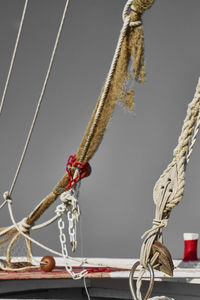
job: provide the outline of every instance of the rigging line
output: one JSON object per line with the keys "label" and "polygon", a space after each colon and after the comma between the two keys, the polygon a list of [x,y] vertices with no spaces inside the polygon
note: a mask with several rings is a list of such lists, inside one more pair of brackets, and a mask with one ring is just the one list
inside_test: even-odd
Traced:
{"label": "rigging line", "polygon": [[66,2],[63,13],[60,25],[58,31],[56,39],[53,50],[51,56],[49,64],[45,78],[42,88],[41,93],[39,97],[38,103],[36,108],[33,120],[29,131],[25,144],[15,175],[9,191],[10,198],[12,193],[21,169],[29,144],[32,134],[38,115],[43,98],[52,67],[54,59],[58,44],[59,40],[62,30],[64,23],[65,17],[68,9],[69,1],[71,0],[66,0]]}
{"label": "rigging line", "polygon": [[[82,259],[83,257],[82,264],[83,264],[82,267],[83,270],[87,270],[86,269],[84,265],[85,259],[83,258],[84,256],[84,246],[83,231],[83,221],[81,217],[80,219],[80,227],[79,225],[80,231],[80,241],[81,255]],[[83,281],[85,290],[88,300],[91,300],[87,285],[86,279],[87,273],[86,274],[83,278]]]}
{"label": "rigging line", "polygon": [[14,63],[17,50],[19,41],[20,38],[25,16],[28,3],[28,0],[25,0],[25,2],[23,10],[19,27],[15,44],[11,60],[9,70],[8,72],[6,81],[2,96],[1,100],[0,109],[0,113],[1,115],[2,111],[6,95],[10,78],[12,71]]}

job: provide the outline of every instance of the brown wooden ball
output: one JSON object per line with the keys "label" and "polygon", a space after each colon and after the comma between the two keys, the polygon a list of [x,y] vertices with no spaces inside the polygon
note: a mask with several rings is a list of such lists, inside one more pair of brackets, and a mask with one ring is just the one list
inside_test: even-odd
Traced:
{"label": "brown wooden ball", "polygon": [[44,256],[41,260],[40,265],[40,269],[45,272],[51,272],[55,267],[55,259],[51,256]]}
{"label": "brown wooden ball", "polygon": [[87,171],[85,178],[86,177],[90,176],[91,172],[92,172],[92,168],[91,167],[89,163]]}

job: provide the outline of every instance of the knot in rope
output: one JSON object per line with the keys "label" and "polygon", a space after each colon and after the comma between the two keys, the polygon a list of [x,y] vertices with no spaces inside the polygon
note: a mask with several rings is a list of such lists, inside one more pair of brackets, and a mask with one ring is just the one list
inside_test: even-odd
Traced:
{"label": "knot in rope", "polygon": [[[76,160],[76,155],[71,155],[68,159],[67,166],[66,164],[66,169],[68,177],[68,184],[66,188],[64,189],[68,190],[74,186],[75,186],[78,181],[83,178],[87,176],[90,166],[88,162],[84,163],[85,162],[80,162]],[[73,175],[72,169],[73,170],[76,169],[76,174],[77,174],[74,178]]]}
{"label": "knot in rope", "polygon": [[78,201],[74,195],[75,195],[75,192],[73,188],[65,192],[63,192],[60,196],[60,200],[64,203],[62,204],[66,207],[66,211],[68,210],[68,206],[71,206],[72,207],[72,211],[75,212],[75,210],[78,214],[79,210],[78,205]]}
{"label": "knot in rope", "polygon": [[11,204],[12,204],[12,200],[8,191],[7,191],[3,193],[3,197],[5,201]]}
{"label": "knot in rope", "polygon": [[23,219],[18,224],[18,226],[21,232],[26,233],[28,233],[30,229],[32,226],[28,224],[27,223],[27,218],[25,218]]}
{"label": "knot in rope", "polygon": [[60,195],[60,199],[63,203],[68,204],[72,204],[73,206],[73,203],[77,201],[75,197],[74,198],[74,193],[72,189],[71,189],[69,190],[68,190],[64,192]]}
{"label": "knot in rope", "polygon": [[158,228],[168,227],[167,226],[168,221],[169,220],[165,219],[160,220],[154,219],[152,223],[154,223],[152,224]]}
{"label": "knot in rope", "polygon": [[154,233],[156,234],[159,229],[167,227],[168,221],[168,219],[161,219],[163,220],[154,219],[152,223],[153,225],[153,227],[145,232],[142,236],[141,239],[142,237],[142,239],[148,235],[149,236]]}

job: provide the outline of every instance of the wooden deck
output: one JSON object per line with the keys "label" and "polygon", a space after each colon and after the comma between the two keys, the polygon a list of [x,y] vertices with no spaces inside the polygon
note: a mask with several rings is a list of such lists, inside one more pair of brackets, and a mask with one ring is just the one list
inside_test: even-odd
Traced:
{"label": "wooden deck", "polygon": [[[46,273],[42,272],[38,269],[25,272],[10,272],[0,271],[0,299],[59,299],[76,300],[87,299],[85,292],[83,280],[73,280],[63,267],[63,262],[60,258],[56,259],[57,267],[51,272]],[[86,282],[91,299],[95,300],[106,299],[131,299],[128,284],[129,270],[136,260],[132,259],[88,259],[92,264],[88,269],[95,271],[86,276]],[[179,260],[174,260],[175,270],[173,279],[159,272],[155,271],[155,285],[152,296],[159,295],[165,295],[173,298],[177,300],[186,300],[200,299],[200,268],[198,268],[198,263],[186,264]],[[94,268],[94,261],[101,264],[101,269],[106,266],[105,272],[98,272]],[[143,292],[147,288],[148,282],[148,274],[146,274],[143,285]],[[74,265],[74,271],[77,272],[81,270],[80,266]]]}

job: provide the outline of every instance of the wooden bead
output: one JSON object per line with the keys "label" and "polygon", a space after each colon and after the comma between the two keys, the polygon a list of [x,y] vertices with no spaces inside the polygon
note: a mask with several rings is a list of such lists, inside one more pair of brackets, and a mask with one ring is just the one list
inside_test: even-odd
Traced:
{"label": "wooden bead", "polygon": [[45,272],[49,272],[53,270],[55,267],[55,259],[51,256],[45,256],[41,259],[40,266],[41,270]]}
{"label": "wooden bead", "polygon": [[92,168],[91,167],[89,163],[87,171],[85,178],[86,177],[90,176],[91,172],[92,172]]}

